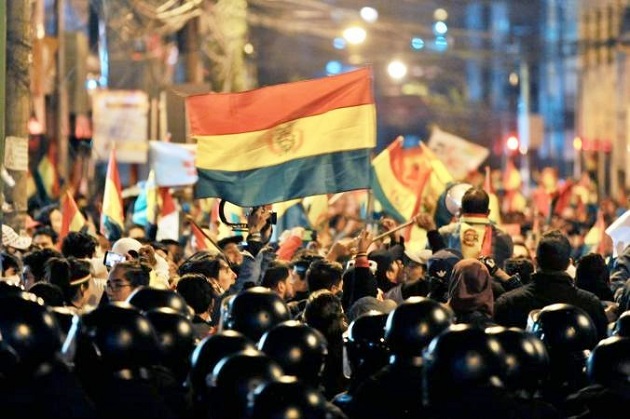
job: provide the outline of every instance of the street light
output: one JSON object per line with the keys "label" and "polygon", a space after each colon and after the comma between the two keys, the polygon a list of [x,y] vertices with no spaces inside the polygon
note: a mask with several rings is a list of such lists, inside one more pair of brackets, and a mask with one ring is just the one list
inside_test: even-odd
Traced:
{"label": "street light", "polygon": [[408,70],[406,64],[398,60],[393,60],[395,61],[390,62],[387,68],[387,71],[390,77],[395,80],[400,80],[406,76]]}
{"label": "street light", "polygon": [[378,12],[375,8],[371,7],[364,7],[360,9],[360,15],[363,20],[368,23],[373,23],[377,21],[379,16]]}
{"label": "street light", "polygon": [[516,152],[519,148],[519,141],[517,137],[513,135],[507,138],[506,145],[507,149],[511,152]]}
{"label": "street light", "polygon": [[367,35],[366,30],[359,26],[353,26],[344,30],[343,35],[347,42],[351,44],[357,45],[363,43],[365,40]]}

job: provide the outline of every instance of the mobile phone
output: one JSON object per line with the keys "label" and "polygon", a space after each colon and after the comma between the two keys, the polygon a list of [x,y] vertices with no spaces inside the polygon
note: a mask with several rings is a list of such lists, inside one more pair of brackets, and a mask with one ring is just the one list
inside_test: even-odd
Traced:
{"label": "mobile phone", "polygon": [[112,267],[118,263],[121,262],[125,261],[126,259],[125,255],[110,251],[106,251],[105,253],[104,260],[104,265],[111,268]]}

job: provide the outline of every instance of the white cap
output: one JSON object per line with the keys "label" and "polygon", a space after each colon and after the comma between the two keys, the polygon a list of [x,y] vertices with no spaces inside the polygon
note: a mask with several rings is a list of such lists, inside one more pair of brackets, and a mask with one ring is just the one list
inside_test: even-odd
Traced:
{"label": "white cap", "polygon": [[416,263],[422,265],[427,265],[429,257],[432,255],[432,251],[427,249],[417,250],[419,251],[414,251],[407,249],[404,252],[407,258]]}
{"label": "white cap", "polygon": [[116,253],[123,255],[126,255],[130,251],[134,251],[137,253],[142,246],[142,244],[137,240],[129,237],[125,237],[118,240],[114,243],[111,250]]}

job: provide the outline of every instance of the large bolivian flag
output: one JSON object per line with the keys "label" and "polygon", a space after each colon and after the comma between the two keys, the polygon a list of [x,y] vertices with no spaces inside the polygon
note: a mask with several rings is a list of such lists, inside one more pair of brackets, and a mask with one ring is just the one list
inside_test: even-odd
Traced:
{"label": "large bolivian flag", "polygon": [[370,151],[375,146],[376,120],[370,68],[366,68],[321,79],[271,86],[240,93],[195,95],[185,99],[192,137],[197,140],[197,157],[196,164],[199,178],[195,190],[196,198],[218,197],[241,206],[255,206],[309,196],[365,188],[369,187],[370,173]]}

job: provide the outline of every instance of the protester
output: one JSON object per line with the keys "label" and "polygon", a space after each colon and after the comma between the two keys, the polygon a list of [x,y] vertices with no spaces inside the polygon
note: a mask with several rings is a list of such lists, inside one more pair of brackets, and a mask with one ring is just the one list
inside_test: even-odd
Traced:
{"label": "protester", "polygon": [[500,267],[506,259],[512,256],[513,250],[513,243],[511,237],[491,222],[488,217],[489,213],[489,195],[481,188],[471,188],[462,196],[461,211],[458,221],[440,228],[439,231],[447,247],[461,251],[464,258],[477,258],[481,256],[492,256]]}
{"label": "protester", "polygon": [[525,328],[530,311],[555,303],[565,303],[574,305],[585,310],[595,323],[599,338],[606,337],[608,322],[601,301],[591,293],[574,287],[573,281],[566,271],[570,261],[571,246],[566,236],[558,230],[551,230],[542,236],[536,251],[538,270],[532,277],[532,283],[505,293],[495,302],[495,319],[498,324],[508,327],[514,327]]}

